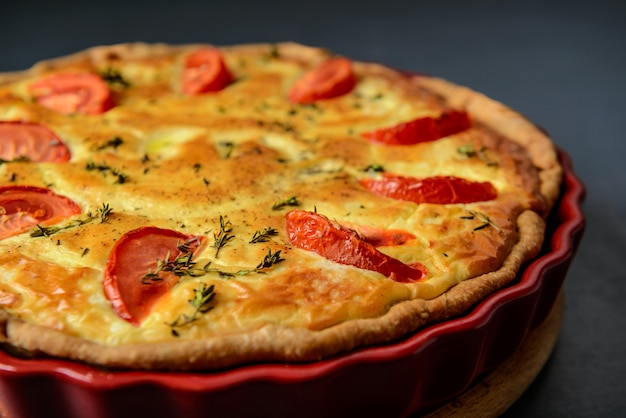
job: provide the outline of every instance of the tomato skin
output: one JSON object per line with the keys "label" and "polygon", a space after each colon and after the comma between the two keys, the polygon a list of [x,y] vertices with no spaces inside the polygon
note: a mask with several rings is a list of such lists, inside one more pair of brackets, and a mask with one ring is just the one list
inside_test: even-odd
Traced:
{"label": "tomato skin", "polygon": [[342,222],[340,225],[343,228],[355,231],[360,238],[361,239],[375,247],[388,246],[395,246],[402,245],[416,238],[416,236],[404,230],[393,230],[373,227]]}
{"label": "tomato skin", "polygon": [[355,232],[344,228],[332,222],[324,216],[316,213],[299,210],[294,210],[287,213],[286,218],[287,233],[291,243],[298,248],[314,252],[334,262],[380,273],[397,282],[409,283],[418,281],[425,277],[427,269],[419,264],[409,266],[375,249],[373,245],[359,238]]}
{"label": "tomato skin", "polygon": [[177,231],[150,226],[146,226],[125,233],[116,243],[110,253],[104,270],[103,285],[105,295],[111,303],[113,311],[121,318],[129,322],[135,326],[139,326],[144,318],[150,313],[152,306],[178,282],[179,278],[171,272],[163,272],[159,274],[160,280],[150,281],[143,283],[143,276],[150,271],[156,271],[158,260],[174,259],[182,252],[177,248],[181,243],[188,242],[193,254],[202,248],[204,241],[202,237],[184,234]]}
{"label": "tomato skin", "polygon": [[386,145],[414,145],[420,143],[433,141],[457,133],[470,128],[471,122],[467,113],[463,111],[449,110],[444,112],[438,117],[424,117],[401,123],[390,127],[386,127],[367,132],[361,134],[364,138],[374,142]]}
{"label": "tomato skin", "polygon": [[212,92],[216,92],[222,90],[232,82],[233,78],[224,61],[222,54],[217,48],[205,47],[199,49],[187,56],[183,65],[183,70],[181,78],[181,88],[182,92],[188,95],[197,95]]}
{"label": "tomato skin", "polygon": [[81,213],[81,209],[75,202],[64,196],[58,195],[48,189],[32,186],[6,186],[0,188],[0,239],[4,239],[14,235],[17,235],[38,224],[43,225],[50,225],[77,214]]}
{"label": "tomato skin", "polygon": [[30,85],[29,90],[35,98],[36,102],[45,107],[62,114],[78,113],[88,115],[100,115],[115,106],[112,93],[105,81],[96,74],[88,73],[58,73],[41,78]]}
{"label": "tomato skin", "polygon": [[328,60],[306,73],[297,80],[291,88],[288,94],[288,98],[292,103],[303,104],[312,103],[318,100],[335,98],[348,93],[356,86],[356,77],[353,70],[351,61],[345,58],[337,57]]}
{"label": "tomato skin", "polygon": [[440,115],[436,120],[437,132],[440,137],[444,137],[458,133],[468,129],[471,127],[471,121],[469,116],[466,112],[457,110],[447,110]]}
{"label": "tomato skin", "polygon": [[70,160],[71,156],[70,150],[55,133],[42,124],[28,122],[10,121],[0,122],[0,159],[10,161],[22,157],[26,157],[29,161],[36,162],[66,162]]}
{"label": "tomato skin", "polygon": [[476,182],[452,176],[434,176],[421,179],[390,174],[386,174],[379,178],[364,178],[359,180],[360,184],[375,194],[395,199],[417,203],[447,204],[468,203],[492,200],[497,197],[497,190],[490,182]]}

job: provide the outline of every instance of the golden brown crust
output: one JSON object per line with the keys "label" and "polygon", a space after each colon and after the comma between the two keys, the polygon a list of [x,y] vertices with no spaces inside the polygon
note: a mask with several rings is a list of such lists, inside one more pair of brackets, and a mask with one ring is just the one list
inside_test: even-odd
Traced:
{"label": "golden brown crust", "polygon": [[218,339],[194,341],[178,341],[148,345],[144,344],[116,347],[107,347],[67,335],[13,318],[8,320],[7,329],[8,340],[14,344],[34,352],[43,352],[56,356],[97,364],[105,364],[110,367],[185,370],[225,367],[252,361],[313,361],[365,345],[393,341],[422,326],[461,314],[493,292],[511,282],[523,264],[539,252],[544,233],[543,222],[534,212],[526,211],[519,217],[520,242],[507,257],[500,270],[460,283],[442,295],[432,300],[419,299],[395,305],[383,317],[356,320],[315,332],[269,325],[252,333],[228,336]]}
{"label": "golden brown crust", "polygon": [[[290,247],[283,234],[269,246],[303,258],[293,262],[292,270],[281,267],[270,274],[271,280],[213,280],[219,285],[213,325],[221,329],[212,334],[196,326],[187,337],[140,340],[140,330],[126,330],[128,341],[107,342],[85,334],[81,327],[59,318],[49,318],[44,325],[34,320],[11,299],[17,296],[0,284],[0,323],[6,326],[2,337],[13,345],[35,352],[113,367],[184,370],[225,367],[253,361],[312,361],[363,346],[395,340],[420,327],[458,315],[512,281],[523,264],[537,255],[542,244],[547,213],[557,199],[562,174],[552,142],[537,128],[513,110],[478,93],[437,78],[405,76],[378,64],[354,63],[362,79],[376,79],[375,88],[391,93],[394,112],[389,115],[359,114],[351,104],[372,92],[366,89],[333,105],[320,117],[314,107],[300,110],[305,115],[288,127],[244,117],[199,120],[193,109],[180,102],[181,112],[168,112],[168,126],[197,126],[199,131],[188,131],[175,159],[164,158],[147,171],[145,164],[113,153],[106,154],[108,164],[146,175],[147,184],[131,184],[115,192],[128,206],[111,217],[115,228],[95,223],[82,226],[81,235],[58,234],[68,254],[76,254],[67,273],[51,259],[25,256],[42,251],[39,241],[19,240],[20,251],[3,256],[3,271],[28,271],[31,279],[44,284],[54,271],[60,278],[49,305],[62,306],[68,316],[79,318],[86,302],[71,306],[71,292],[87,292],[98,304],[89,315],[109,309],[104,297],[89,293],[98,289],[99,273],[115,239],[140,224],[148,213],[167,227],[180,227],[180,222],[165,219],[173,211],[195,213],[193,202],[203,198],[207,206],[223,205],[233,188],[240,195],[252,195],[273,184],[283,170],[282,160],[300,158],[288,174],[300,182],[268,196],[257,196],[256,208],[273,203],[281,194],[298,193],[298,197],[339,217],[352,210],[370,206],[367,215],[350,214],[357,222],[370,217],[377,223],[391,219],[404,228],[419,228],[419,243],[409,250],[391,247],[385,251],[399,258],[425,262],[431,271],[439,271],[440,280],[407,286],[344,267],[323,270],[325,264]],[[495,177],[483,162],[459,158],[453,150],[467,144],[487,147],[497,159],[500,196],[496,202],[444,208],[436,205],[411,205],[375,200],[354,181],[355,168],[376,162],[388,163],[391,168],[419,173],[420,161],[445,161],[436,170],[472,170],[475,176]],[[446,108],[465,109],[477,123],[471,131],[445,139],[446,143],[422,147],[411,153],[394,147],[366,148],[341,130],[347,121],[365,129],[400,121],[414,114],[428,114]],[[177,60],[200,45],[126,44],[93,48],[67,57],[43,62],[24,72],[0,75],[0,103],[18,103],[11,86],[46,73],[74,68],[92,70],[116,63],[123,65],[131,61],[151,62],[151,68],[170,68],[173,55]],[[332,56],[328,51],[291,43],[222,47],[223,52],[241,60],[278,49],[281,59],[302,71]],[[187,168],[197,162],[198,153],[216,161],[229,180],[212,178],[212,194],[199,193],[192,187],[176,190],[177,201],[160,197],[167,188],[161,173],[179,172],[183,185],[198,181]],[[65,129],[68,135],[86,137],[85,143],[97,144],[117,133],[108,123],[63,127],[66,119],[26,104],[20,115]],[[130,136],[154,138],[149,144],[158,144],[161,123],[140,107],[112,112],[112,119]],[[107,187],[106,178],[85,177],[82,171],[70,166],[54,167],[56,186],[69,194],[80,188],[84,202],[94,197],[89,191]],[[220,159],[220,147],[206,140],[206,132],[252,131],[262,125],[264,138],[259,143],[246,139],[238,142],[237,160]],[[284,228],[281,219],[241,208],[231,216],[234,225],[249,224]],[[125,99],[129,104],[142,97],[157,98],[177,85],[160,80],[148,86],[139,86]],[[246,265],[266,249],[235,248],[217,261],[236,266]],[[264,96],[269,85],[286,86],[272,74],[264,74],[265,81],[242,90],[257,99]],[[180,284],[177,302],[173,296],[162,302],[169,310],[181,308],[194,283]],[[162,205],[137,218],[134,196],[146,196]],[[15,166],[13,178],[45,182],[46,173]],[[168,311],[145,327],[149,334],[175,319]],[[111,324],[120,319],[107,312],[100,320]],[[318,159],[304,158],[312,142]],[[307,128],[307,118],[319,117],[315,128]],[[217,213],[213,213],[201,222],[214,225]],[[224,100],[234,106],[243,100],[225,96]],[[200,218],[189,215],[185,228]],[[294,132],[303,132],[302,137],[286,140]],[[479,219],[487,219],[490,227],[482,228]],[[32,292],[48,293],[38,284]],[[317,134],[315,142],[304,134]],[[90,245],[96,236],[101,245]],[[166,115],[156,110],[157,119]],[[279,102],[269,104],[281,110]],[[369,303],[354,303],[358,298]]]}

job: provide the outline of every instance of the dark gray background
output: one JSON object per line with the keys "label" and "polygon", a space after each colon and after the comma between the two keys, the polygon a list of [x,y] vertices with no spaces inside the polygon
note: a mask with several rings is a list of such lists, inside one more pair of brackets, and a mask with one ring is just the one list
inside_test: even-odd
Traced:
{"label": "dark gray background", "polygon": [[506,417],[626,417],[626,168],[626,2],[620,0],[574,1],[398,1],[394,0],[364,1],[335,0],[262,2],[249,0],[176,2],[107,0],[94,2],[42,1],[12,1],[0,11],[0,71],[24,69],[39,60],[66,54],[94,45],[133,41],[181,43],[206,42],[221,45],[255,42],[294,41],[327,48],[356,59],[381,62],[402,69],[441,76],[476,89],[519,110],[552,134],[555,142],[572,156],[575,170],[586,185],[588,193],[585,208],[588,224],[584,239],[565,283],[566,309],[558,344],[546,367],[522,398],[506,413]]}

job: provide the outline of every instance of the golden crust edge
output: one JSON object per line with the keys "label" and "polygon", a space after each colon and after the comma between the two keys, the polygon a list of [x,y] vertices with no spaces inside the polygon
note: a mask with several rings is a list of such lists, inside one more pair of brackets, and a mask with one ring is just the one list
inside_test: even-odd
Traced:
{"label": "golden crust edge", "polygon": [[348,321],[333,327],[318,331],[291,328],[269,325],[253,332],[212,339],[117,346],[111,347],[69,336],[57,331],[7,316],[0,319],[4,324],[5,334],[0,338],[11,344],[36,354],[45,353],[49,355],[108,367],[165,370],[194,370],[223,368],[250,362],[275,361],[302,362],[314,361],[349,351],[355,348],[391,342],[421,327],[462,314],[478,302],[496,290],[512,282],[523,265],[538,254],[542,245],[545,223],[541,217],[532,211],[524,211],[518,219],[520,239],[506,258],[500,269],[460,283],[442,295],[432,300],[417,299],[396,304],[382,317]]}
{"label": "golden crust edge", "polygon": [[129,42],[116,44],[95,46],[76,52],[62,56],[39,61],[27,69],[10,72],[0,73],[0,85],[14,82],[29,77],[59,69],[86,61],[97,64],[105,61],[114,55],[117,59],[152,57],[174,53],[183,53],[199,47],[214,47],[224,51],[235,50],[246,53],[255,53],[261,50],[266,50],[271,44],[280,49],[281,56],[286,58],[314,64],[323,60],[330,56],[331,52],[322,48],[307,46],[292,42],[282,42],[273,44],[265,43],[256,43],[220,46],[206,43],[182,44],[177,45],[162,43]]}

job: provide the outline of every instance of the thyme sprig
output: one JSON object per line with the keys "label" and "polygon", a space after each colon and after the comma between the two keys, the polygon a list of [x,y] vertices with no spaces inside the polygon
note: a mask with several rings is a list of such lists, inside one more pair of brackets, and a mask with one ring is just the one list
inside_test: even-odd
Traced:
{"label": "thyme sprig", "polygon": [[193,259],[193,250],[192,245],[197,243],[197,237],[187,241],[177,243],[177,250],[180,252],[172,259],[170,250],[164,259],[157,259],[157,264],[155,270],[149,269],[147,273],[142,276],[141,280],[142,284],[149,284],[154,282],[163,280],[160,274],[163,272],[168,272],[180,277],[197,277],[207,274],[205,269],[195,268],[196,263]]}
{"label": "thyme sprig", "polygon": [[475,148],[471,143],[466,145],[462,145],[457,148],[457,152],[463,155],[468,158],[475,157],[484,162],[488,166],[497,166],[498,162],[490,159],[487,155],[488,148],[485,146],[483,146],[477,150]]}
{"label": "thyme sprig", "polygon": [[214,233],[214,242],[213,247],[216,249],[215,256],[217,258],[221,249],[236,236],[229,233],[232,232],[232,223],[220,214],[220,221],[219,219],[220,227],[219,232]]}
{"label": "thyme sprig", "polygon": [[262,230],[256,230],[252,238],[249,242],[250,243],[260,243],[269,241],[271,237],[276,235],[278,234],[278,230],[274,228],[270,227],[267,227]]}
{"label": "thyme sprig", "polygon": [[118,86],[123,88],[127,88],[131,86],[131,85],[122,75],[117,69],[110,67],[105,70],[99,73],[100,76],[105,82],[111,86]]}
{"label": "thyme sprig", "polygon": [[62,226],[44,226],[38,223],[30,233],[30,236],[34,238],[41,237],[47,237],[62,231],[87,224],[93,221],[97,218],[100,218],[100,223],[105,223],[113,212],[113,210],[108,203],[103,203],[101,208],[98,208],[95,215],[90,212],[85,218],[75,219]]}
{"label": "thyme sprig", "polygon": [[74,220],[63,226],[50,226],[48,227],[37,224],[34,229],[30,232],[30,236],[34,238],[39,237],[47,237],[55,234],[64,230],[84,225],[93,221],[94,219],[92,216],[87,218]]}
{"label": "thyme sprig", "polygon": [[270,248],[268,248],[267,252],[263,259],[256,267],[253,271],[259,273],[266,269],[271,267],[278,263],[279,263],[285,260],[281,256],[281,250],[277,250],[273,254]]}
{"label": "thyme sprig", "polygon": [[[164,260],[157,260],[157,266],[154,272],[150,270],[142,277],[142,284],[148,284],[161,280],[160,273],[166,271],[170,272],[180,277],[183,276],[198,277],[210,273],[217,273],[223,277],[231,277],[237,275],[244,275],[252,273],[264,273],[265,270],[285,260],[281,256],[281,250],[273,252],[269,248],[263,260],[253,269],[242,270],[232,273],[210,267],[210,262],[201,268],[196,268],[196,263],[193,259],[193,250],[191,247],[192,242],[188,241],[183,243],[179,243],[177,247],[179,254],[172,260],[169,252]],[[202,314],[209,312],[213,307],[211,304],[215,296],[214,285],[209,285],[201,282],[199,288],[194,289],[194,297],[188,301],[194,309],[191,315],[185,314],[180,315],[173,321],[165,324],[171,328],[172,335],[179,337],[178,329],[194,322],[198,320]]]}
{"label": "thyme sprig", "polygon": [[124,141],[121,137],[117,136],[115,136],[101,144],[95,147],[95,150],[100,151],[105,149],[110,148],[116,149],[124,143]]}
{"label": "thyme sprig", "polygon": [[91,160],[89,160],[86,165],[87,171],[97,171],[105,174],[109,172],[114,175],[117,179],[116,178],[115,184],[121,184],[125,183],[129,180],[129,176],[118,169],[112,167],[105,163],[96,163]]}
{"label": "thyme sprig", "polygon": [[234,272],[230,272],[226,271],[216,268],[211,268],[209,263],[204,267],[204,271],[218,274],[222,277],[230,277],[247,275],[253,273],[265,273],[265,269],[266,270],[281,262],[285,260],[285,259],[281,257],[281,249],[274,252],[268,247],[266,254],[263,259],[255,268],[247,269],[242,269]]}
{"label": "thyme sprig", "polygon": [[227,141],[222,141],[218,143],[221,151],[221,158],[224,159],[229,159],[232,155],[235,145],[233,142]]}
{"label": "thyme sprig", "polygon": [[113,212],[113,210],[110,206],[109,203],[103,203],[101,207],[96,210],[97,215],[100,217],[100,222],[103,223],[107,221],[109,217]]}
{"label": "thyme sprig", "polygon": [[482,223],[474,228],[473,227],[473,231],[477,231],[485,228],[490,226],[494,228],[498,233],[502,232],[500,228],[495,224],[491,221],[489,217],[483,213],[474,211],[468,211],[469,215],[463,216],[462,215],[461,219],[472,220],[478,218]]}
{"label": "thyme sprig", "polygon": [[176,328],[180,328],[190,324],[198,320],[202,314],[206,313],[213,309],[212,302],[216,294],[214,290],[214,285],[208,285],[205,283],[200,283],[200,287],[193,289],[194,293],[194,297],[188,301],[194,309],[193,313],[191,315],[183,314],[178,316],[173,322],[169,323],[166,322],[166,325],[170,326],[172,335],[178,337],[179,333]]}
{"label": "thyme sprig", "polygon": [[367,166],[361,171],[372,173],[381,173],[385,171],[384,167],[380,164],[371,164]]}
{"label": "thyme sprig", "polygon": [[288,206],[292,206],[296,207],[300,205],[300,203],[297,198],[296,196],[292,196],[286,199],[282,200],[281,200],[273,204],[272,209],[274,210],[278,210]]}
{"label": "thyme sprig", "polygon": [[216,268],[211,267],[211,262],[206,263],[203,267],[198,267],[193,254],[194,248],[191,246],[196,244],[197,239],[193,239],[176,245],[179,252],[173,259],[169,251],[164,259],[157,259],[155,270],[149,269],[147,273],[142,276],[141,280],[142,284],[150,284],[164,279],[159,275],[163,272],[168,272],[180,277],[199,277],[211,273],[216,273],[223,277],[229,277],[240,276],[255,273],[263,273],[274,265],[283,261],[280,250],[273,252],[269,247],[266,254],[256,267],[249,269],[243,269],[233,272],[229,272]]}

